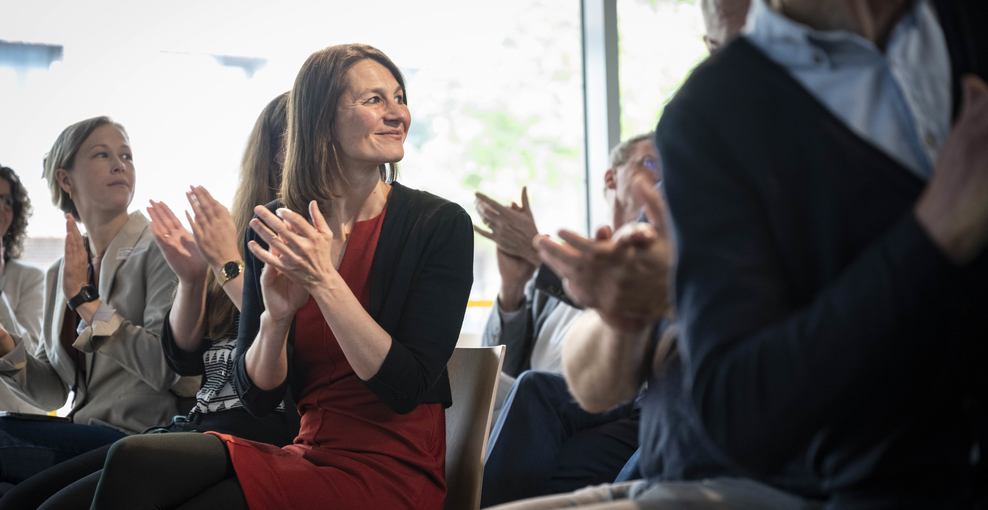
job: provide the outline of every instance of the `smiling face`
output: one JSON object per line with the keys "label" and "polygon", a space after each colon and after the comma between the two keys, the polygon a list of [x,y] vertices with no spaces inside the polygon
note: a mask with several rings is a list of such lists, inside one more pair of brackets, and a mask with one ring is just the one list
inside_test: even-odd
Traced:
{"label": "smiling face", "polygon": [[366,59],[353,65],[347,73],[347,87],[341,96],[337,109],[334,142],[339,151],[339,159],[346,172],[370,170],[377,172],[380,165],[400,161],[404,156],[403,145],[411,120],[410,115],[401,86],[388,69],[374,60]]}
{"label": "smiling face", "polygon": [[93,214],[114,216],[120,214],[125,214],[133,197],[136,177],[132,153],[127,136],[112,124],[104,124],[93,131],[80,147],[74,158],[73,169],[57,169],[56,176],[62,189],[70,193],[77,210],[84,221]]}

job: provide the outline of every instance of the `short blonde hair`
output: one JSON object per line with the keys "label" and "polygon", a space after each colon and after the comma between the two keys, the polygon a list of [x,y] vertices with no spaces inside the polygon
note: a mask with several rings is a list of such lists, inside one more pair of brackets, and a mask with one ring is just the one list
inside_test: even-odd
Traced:
{"label": "short blonde hair", "polygon": [[43,158],[43,178],[47,179],[51,195],[52,203],[62,211],[73,215],[76,220],[80,220],[75,204],[67,192],[63,190],[56,176],[57,169],[71,170],[74,165],[75,156],[87,138],[99,127],[109,124],[117,128],[127,137],[127,133],[124,127],[106,116],[100,116],[81,121],[69,126],[62,131],[54,143],[51,149]]}

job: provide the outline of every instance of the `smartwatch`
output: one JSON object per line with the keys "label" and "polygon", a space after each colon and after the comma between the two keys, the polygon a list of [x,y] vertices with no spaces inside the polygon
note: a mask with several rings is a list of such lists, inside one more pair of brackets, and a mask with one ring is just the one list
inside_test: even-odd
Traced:
{"label": "smartwatch", "polygon": [[72,311],[75,311],[77,307],[85,303],[91,302],[99,299],[98,291],[96,287],[92,285],[85,285],[77,295],[68,300],[67,305]]}
{"label": "smartwatch", "polygon": [[219,283],[221,287],[228,281],[237,277],[243,272],[244,264],[241,260],[226,262],[222,267],[219,273]]}

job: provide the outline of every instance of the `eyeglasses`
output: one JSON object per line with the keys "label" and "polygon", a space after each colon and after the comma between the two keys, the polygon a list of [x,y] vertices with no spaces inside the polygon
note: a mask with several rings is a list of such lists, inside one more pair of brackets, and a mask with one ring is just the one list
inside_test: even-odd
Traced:
{"label": "eyeglasses", "polygon": [[0,195],[0,206],[8,210],[12,210],[15,203],[16,203],[13,196],[4,194],[5,195]]}

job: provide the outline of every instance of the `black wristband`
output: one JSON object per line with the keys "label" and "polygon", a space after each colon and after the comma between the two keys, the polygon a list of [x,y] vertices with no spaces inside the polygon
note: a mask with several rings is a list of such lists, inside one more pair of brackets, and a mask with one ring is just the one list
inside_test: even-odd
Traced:
{"label": "black wristband", "polygon": [[77,307],[85,303],[94,301],[99,299],[98,290],[92,285],[86,285],[81,289],[79,293],[67,301],[67,306],[73,311],[75,311]]}

